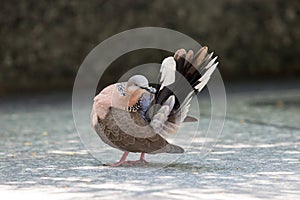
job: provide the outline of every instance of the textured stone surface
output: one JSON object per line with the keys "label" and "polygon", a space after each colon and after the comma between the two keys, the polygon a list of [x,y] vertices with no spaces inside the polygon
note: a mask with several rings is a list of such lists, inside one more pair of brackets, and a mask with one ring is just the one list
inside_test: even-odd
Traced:
{"label": "textured stone surface", "polygon": [[[187,153],[166,167],[163,159],[158,162],[154,156],[146,156],[151,163],[147,166],[129,166],[113,168],[102,166],[100,162],[91,157],[81,143],[75,129],[72,117],[70,94],[53,94],[41,96],[22,97],[14,97],[2,99],[0,103],[0,193],[1,197],[16,199],[86,199],[90,197],[97,199],[224,199],[240,198],[245,199],[299,199],[300,195],[300,114],[300,89],[286,90],[251,91],[242,93],[233,91],[228,94],[228,113],[222,136],[217,145],[209,155],[204,158],[197,156],[199,146],[196,140],[188,149]],[[208,102],[204,99],[201,104],[203,112],[200,125],[208,123],[209,116],[205,106]],[[120,158],[120,152],[116,158],[110,158],[114,161]],[[180,145],[180,140],[175,142]]]}

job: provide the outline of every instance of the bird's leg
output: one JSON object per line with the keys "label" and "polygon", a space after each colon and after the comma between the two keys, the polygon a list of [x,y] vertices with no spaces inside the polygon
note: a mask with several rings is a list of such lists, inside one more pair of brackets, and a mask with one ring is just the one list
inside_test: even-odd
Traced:
{"label": "bird's leg", "polygon": [[127,164],[130,165],[132,164],[128,161],[126,161],[127,155],[128,157],[129,152],[126,151],[126,153],[125,151],[120,160],[120,161],[117,162],[113,164],[108,164],[108,166],[113,167],[119,166],[123,164]]}
{"label": "bird's leg", "polygon": [[145,160],[145,153],[141,153],[140,160],[142,163],[147,164],[149,163]]}
{"label": "bird's leg", "polygon": [[148,163],[145,159],[145,153],[141,153],[140,159],[135,161],[126,161],[131,164],[139,163],[148,164]]}

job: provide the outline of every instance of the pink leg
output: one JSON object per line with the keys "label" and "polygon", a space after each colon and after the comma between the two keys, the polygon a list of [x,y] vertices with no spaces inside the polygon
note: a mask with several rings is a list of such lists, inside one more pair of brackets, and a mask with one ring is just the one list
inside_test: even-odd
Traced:
{"label": "pink leg", "polygon": [[132,163],[127,162],[126,159],[129,153],[130,152],[124,152],[124,153],[121,158],[120,161],[117,162],[113,164],[106,164],[109,166],[114,167],[119,166],[123,164],[129,164],[129,165]]}
{"label": "pink leg", "polygon": [[147,164],[149,163],[145,160],[145,153],[141,153],[140,160],[142,163]]}
{"label": "pink leg", "polygon": [[145,159],[145,153],[141,153],[140,159],[135,161],[126,161],[131,164],[138,163],[148,164],[148,163]]}

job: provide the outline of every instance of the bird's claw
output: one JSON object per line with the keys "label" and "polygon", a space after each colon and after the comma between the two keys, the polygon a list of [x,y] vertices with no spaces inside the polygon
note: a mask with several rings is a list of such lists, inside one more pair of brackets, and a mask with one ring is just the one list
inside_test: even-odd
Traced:
{"label": "bird's claw", "polygon": [[144,159],[138,159],[140,160],[131,161],[117,162],[118,163],[108,164],[104,164],[104,166],[115,167],[123,165],[130,166],[134,165],[135,164],[148,164],[148,162]]}
{"label": "bird's claw", "polygon": [[132,165],[131,161],[126,161],[122,162],[119,162],[111,164],[104,164],[104,166],[115,167],[123,165],[132,166]]}
{"label": "bird's claw", "polygon": [[126,161],[132,164],[148,164],[148,162],[144,159],[138,159],[140,160],[132,161]]}

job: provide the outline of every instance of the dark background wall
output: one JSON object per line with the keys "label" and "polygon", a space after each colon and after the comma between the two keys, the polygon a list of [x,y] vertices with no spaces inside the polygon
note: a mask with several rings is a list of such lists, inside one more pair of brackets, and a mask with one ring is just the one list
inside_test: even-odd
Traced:
{"label": "dark background wall", "polygon": [[[0,12],[0,93],[6,93],[10,92],[71,89],[78,68],[85,57],[98,43],[117,33],[129,29],[144,26],[156,26],[170,28],[184,33],[194,38],[203,45],[207,45],[219,56],[221,64],[221,73],[226,80],[296,78],[300,75],[300,65],[298,60],[300,56],[300,0],[214,0],[200,1],[192,0],[188,1],[162,0],[136,1],[124,0],[120,1],[78,0],[56,0],[52,1],[20,0],[1,0]],[[131,56],[121,62],[125,65],[132,65],[136,60]],[[159,60],[160,54],[154,54],[153,57]]]}

